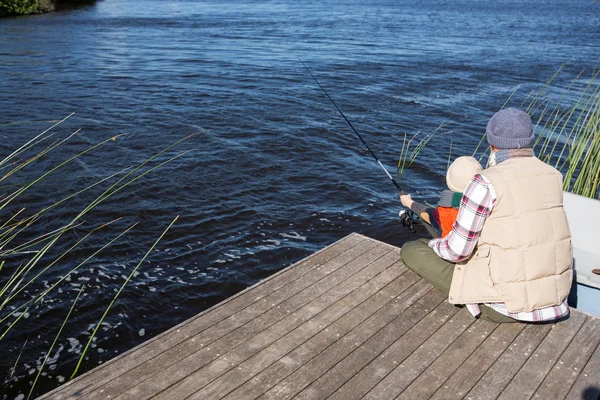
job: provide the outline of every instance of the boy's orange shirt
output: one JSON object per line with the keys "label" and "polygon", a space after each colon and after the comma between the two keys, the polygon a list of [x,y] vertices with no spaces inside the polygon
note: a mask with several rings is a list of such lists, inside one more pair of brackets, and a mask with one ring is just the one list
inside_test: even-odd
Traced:
{"label": "boy's orange shirt", "polygon": [[438,206],[438,213],[439,217],[440,225],[442,232],[441,236],[445,237],[449,234],[452,229],[453,225],[457,218],[458,214],[458,209],[449,207]]}

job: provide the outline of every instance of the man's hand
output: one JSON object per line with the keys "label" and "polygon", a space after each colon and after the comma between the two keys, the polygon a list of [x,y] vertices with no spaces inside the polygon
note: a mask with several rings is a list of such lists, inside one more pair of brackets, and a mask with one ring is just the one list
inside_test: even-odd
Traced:
{"label": "man's hand", "polygon": [[405,194],[407,195],[400,195],[400,200],[402,204],[406,207],[410,209],[413,202],[413,201],[410,194]]}

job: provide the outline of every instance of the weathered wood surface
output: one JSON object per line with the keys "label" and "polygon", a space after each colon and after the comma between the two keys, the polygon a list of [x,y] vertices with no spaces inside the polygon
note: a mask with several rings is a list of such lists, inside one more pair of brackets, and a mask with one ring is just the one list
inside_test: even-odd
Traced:
{"label": "weathered wood surface", "polygon": [[356,234],[352,234],[206,311],[45,395],[45,399],[224,399],[228,400],[255,399],[421,399],[425,398],[508,399],[600,399],[600,319],[573,310],[569,319],[554,325],[498,324],[472,318],[466,309],[449,305],[442,294],[402,265],[399,248]]}

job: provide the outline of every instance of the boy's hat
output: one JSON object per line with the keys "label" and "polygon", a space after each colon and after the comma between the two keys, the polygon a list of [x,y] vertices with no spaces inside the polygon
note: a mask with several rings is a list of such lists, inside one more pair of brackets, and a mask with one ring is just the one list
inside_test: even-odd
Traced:
{"label": "boy's hat", "polygon": [[474,157],[468,156],[460,156],[449,166],[446,176],[447,187],[452,191],[463,193],[473,176],[481,172],[483,168],[479,162]]}
{"label": "boy's hat", "polygon": [[494,114],[488,122],[486,130],[488,143],[493,146],[500,149],[509,149],[530,148],[534,137],[531,120],[528,114],[515,108],[506,108]]}

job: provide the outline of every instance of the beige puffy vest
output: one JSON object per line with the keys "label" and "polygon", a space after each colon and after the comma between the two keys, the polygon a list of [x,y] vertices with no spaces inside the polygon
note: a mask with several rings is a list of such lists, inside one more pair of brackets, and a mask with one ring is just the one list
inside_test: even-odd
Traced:
{"label": "beige puffy vest", "polygon": [[449,303],[458,304],[493,302],[504,302],[509,312],[531,311],[540,308],[560,304],[569,294],[572,278],[572,254],[571,237],[566,215],[562,206],[562,176],[558,171],[534,157],[524,157],[507,160],[481,172],[492,184],[497,196],[496,202],[483,227],[476,250],[470,259],[456,264],[449,294]]}

